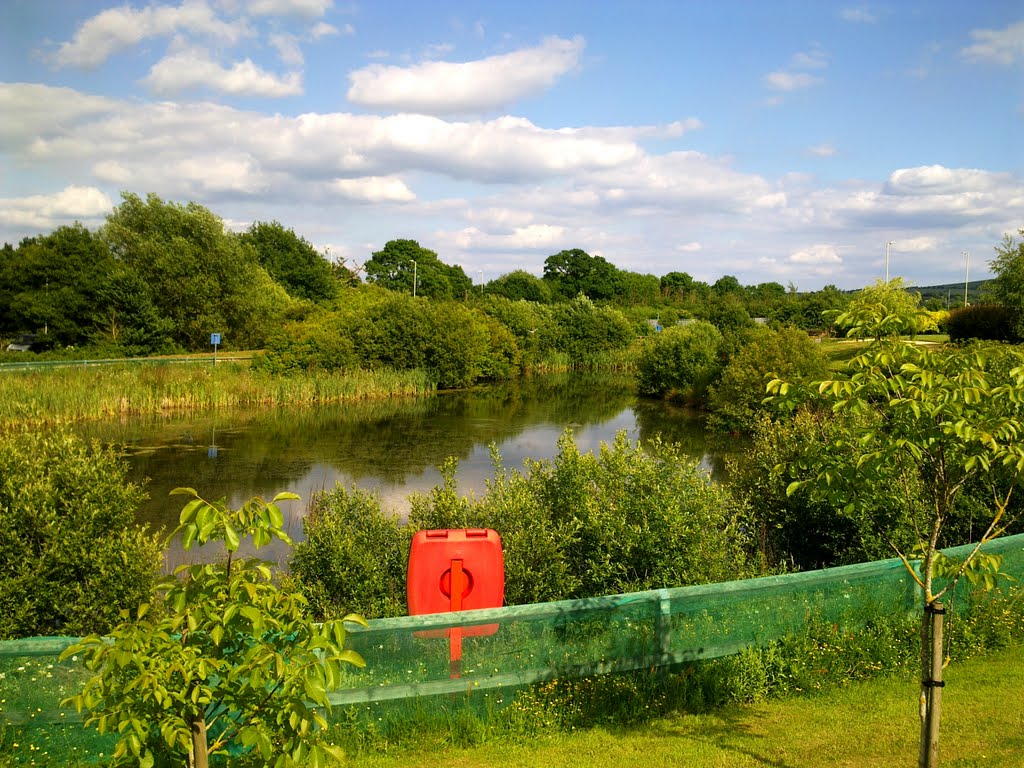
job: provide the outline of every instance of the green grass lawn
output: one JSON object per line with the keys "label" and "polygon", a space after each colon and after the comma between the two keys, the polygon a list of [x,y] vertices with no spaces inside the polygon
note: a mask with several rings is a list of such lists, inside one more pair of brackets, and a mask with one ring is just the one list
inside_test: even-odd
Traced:
{"label": "green grass lawn", "polygon": [[[442,765],[452,768],[531,766],[591,766],[606,768],[689,766],[723,768],[884,768],[916,765],[919,729],[917,711],[918,688],[912,680],[877,680],[821,695],[732,707],[710,714],[669,716],[641,726],[622,729],[597,728],[573,734],[559,734],[511,744],[495,743],[472,749],[353,757],[349,764],[371,768],[413,768]],[[1016,647],[951,665],[946,672],[940,742],[940,761],[943,768],[1024,768],[1024,648]]]}

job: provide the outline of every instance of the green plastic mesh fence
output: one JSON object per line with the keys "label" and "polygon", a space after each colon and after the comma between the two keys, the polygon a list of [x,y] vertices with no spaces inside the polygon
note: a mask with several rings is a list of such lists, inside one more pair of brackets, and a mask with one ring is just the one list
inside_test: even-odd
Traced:
{"label": "green plastic mesh fence", "polygon": [[[353,627],[347,644],[362,654],[367,663],[365,669],[350,668],[343,685],[330,696],[340,712],[349,706],[402,700],[491,688],[518,687],[549,679],[670,666],[729,655],[800,631],[812,619],[849,627],[861,626],[873,616],[916,613],[920,608],[920,593],[901,561],[897,559],[796,574],[568,601],[370,621],[367,629]],[[59,653],[74,641],[70,638],[34,638],[0,643],[0,722],[17,733],[50,729],[48,737],[38,740],[56,750],[101,752],[105,741],[82,727],[77,712],[59,708],[60,699],[79,691],[86,672],[72,659],[59,663]],[[990,541],[983,551],[1003,556],[1002,571],[1024,582],[1024,534]],[[452,664],[453,631],[461,644],[461,662]],[[969,547],[946,550],[950,556],[965,556]],[[958,585],[958,596],[968,588]]]}

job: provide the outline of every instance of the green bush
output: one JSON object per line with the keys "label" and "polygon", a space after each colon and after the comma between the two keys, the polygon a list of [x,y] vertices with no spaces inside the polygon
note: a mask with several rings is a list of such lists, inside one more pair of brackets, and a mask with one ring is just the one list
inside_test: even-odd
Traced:
{"label": "green bush", "polygon": [[350,490],[338,484],[334,489],[317,495],[303,523],[306,540],[296,545],[290,563],[291,574],[309,601],[310,612],[318,618],[333,618],[356,612],[368,618],[399,616],[406,614],[406,566],[412,532],[399,524],[397,518],[383,514],[378,495],[354,488]]}
{"label": "green bush", "polygon": [[721,332],[710,323],[699,321],[682,326],[675,326],[644,340],[636,359],[638,392],[642,395],[667,397],[694,402],[702,402],[707,390],[718,378],[722,369],[721,350],[723,339]]}
{"label": "green bush", "polygon": [[602,354],[625,349],[636,338],[632,326],[623,314],[615,308],[597,306],[586,296],[580,295],[566,303],[557,305],[554,314],[556,321],[561,327],[561,351],[566,353],[573,364],[586,363]]}
{"label": "green bush", "polygon": [[718,382],[710,388],[708,395],[709,426],[722,431],[751,432],[759,413],[767,412],[764,404],[766,376],[781,377],[790,380],[797,378],[824,378],[828,371],[829,362],[819,343],[813,340],[802,330],[791,328],[776,331],[762,327],[750,332],[746,342],[725,366]]}
{"label": "green bush", "polygon": [[951,311],[945,326],[952,342],[964,342],[972,339],[996,341],[1018,341],[1014,328],[1016,315],[1009,309],[1001,305],[989,304],[978,304]]}
{"label": "green bush", "polygon": [[119,612],[148,601],[161,565],[161,552],[155,538],[135,524],[136,509],[145,496],[141,487],[126,481],[126,467],[115,452],[66,433],[38,434],[27,432],[0,437],[0,639],[45,635],[77,635],[105,631],[119,622]]}

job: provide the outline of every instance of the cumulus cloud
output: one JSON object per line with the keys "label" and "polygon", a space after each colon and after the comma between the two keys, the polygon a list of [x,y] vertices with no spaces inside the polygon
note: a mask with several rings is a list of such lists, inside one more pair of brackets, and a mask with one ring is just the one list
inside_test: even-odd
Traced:
{"label": "cumulus cloud", "polygon": [[776,71],[765,76],[764,80],[767,87],[774,90],[786,92],[790,92],[806,88],[823,82],[822,78],[806,73],[794,73],[782,71]]}
{"label": "cumulus cloud", "polygon": [[57,193],[48,195],[35,195],[18,198],[0,199],[0,224],[16,228],[35,228],[40,230],[51,229],[58,225],[71,220],[92,221],[102,218],[112,210],[113,204],[109,197],[96,187],[87,187],[71,185]]}
{"label": "cumulus cloud", "polygon": [[244,21],[226,22],[218,18],[205,0],[184,0],[178,7],[153,5],[137,10],[128,5],[106,10],[84,22],[76,31],[72,39],[62,44],[50,59],[57,67],[95,68],[115,54],[150,38],[167,37],[179,32],[186,32],[212,38],[231,46],[242,38],[251,35],[252,31]]}
{"label": "cumulus cloud", "polygon": [[551,87],[557,79],[577,66],[584,47],[584,41],[578,37],[571,40],[550,37],[537,47],[462,63],[431,61],[408,67],[389,66],[374,64],[351,73],[349,77],[351,84],[347,96],[352,103],[367,108],[435,115],[453,115],[476,114],[505,108],[512,103]]}
{"label": "cumulus cloud", "polygon": [[247,10],[254,15],[267,16],[294,16],[302,18],[321,18],[333,5],[333,0],[247,0],[246,5]]}
{"label": "cumulus cloud", "polygon": [[301,94],[303,89],[301,73],[292,72],[280,77],[267,72],[256,65],[249,58],[225,68],[210,58],[207,52],[197,49],[190,49],[169,55],[153,65],[148,76],[141,81],[156,94],[169,95],[196,88],[209,88],[216,91],[237,96],[258,96],[274,98]]}
{"label": "cumulus cloud", "polygon": [[410,202],[415,200],[415,195],[402,180],[396,177],[361,177],[363,178],[341,179],[335,180],[331,185],[332,191],[349,200],[377,203],[394,202]]}
{"label": "cumulus cloud", "polygon": [[1019,59],[1024,58],[1024,20],[1010,25],[1004,29],[993,30],[989,29],[971,30],[970,35],[975,42],[961,51],[961,55],[969,61],[989,61],[1004,65],[1011,65]]}
{"label": "cumulus cloud", "polygon": [[837,264],[843,262],[835,245],[826,244],[817,244],[794,252],[789,255],[788,259],[789,263],[807,265]]}

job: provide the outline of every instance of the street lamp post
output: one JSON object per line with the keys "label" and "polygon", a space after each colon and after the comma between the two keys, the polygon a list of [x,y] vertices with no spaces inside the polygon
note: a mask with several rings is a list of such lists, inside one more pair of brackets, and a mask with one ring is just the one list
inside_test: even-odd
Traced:
{"label": "street lamp post", "polygon": [[417,290],[417,264],[416,260],[412,260],[414,267],[414,275],[413,292],[412,294],[415,298]]}
{"label": "street lamp post", "polygon": [[480,280],[480,284],[481,294],[483,294],[484,290],[484,289],[483,269],[479,270]]}
{"label": "street lamp post", "polygon": [[894,241],[886,241],[885,267],[885,281],[887,285],[889,281],[889,250]]}
{"label": "street lamp post", "polygon": [[970,259],[968,250],[964,250],[962,253],[966,256],[965,277],[964,308],[968,307],[968,295],[969,273],[969,259]]}

